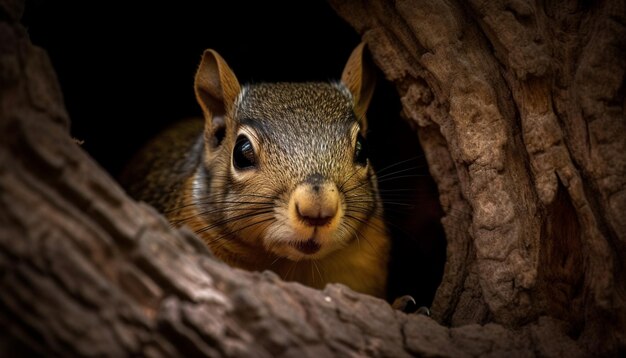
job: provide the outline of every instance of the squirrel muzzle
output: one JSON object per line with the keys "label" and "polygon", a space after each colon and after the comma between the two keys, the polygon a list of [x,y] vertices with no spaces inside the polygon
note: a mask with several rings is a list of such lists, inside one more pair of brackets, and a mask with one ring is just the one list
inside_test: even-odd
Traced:
{"label": "squirrel muzzle", "polygon": [[335,183],[318,174],[314,174],[296,186],[289,201],[288,219],[290,225],[301,239],[294,241],[292,246],[302,253],[308,255],[317,253],[323,246],[331,244],[328,240],[339,226],[343,213],[339,191]]}

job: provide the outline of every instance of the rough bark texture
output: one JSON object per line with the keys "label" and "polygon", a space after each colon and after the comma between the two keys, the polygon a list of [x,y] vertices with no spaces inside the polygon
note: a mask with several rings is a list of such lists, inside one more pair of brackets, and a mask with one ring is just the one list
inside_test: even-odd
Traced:
{"label": "rough bark texture", "polygon": [[623,351],[626,340],[626,219],[626,128],[624,107],[626,58],[626,6],[624,1],[466,1],[332,1],[333,8],[360,33],[372,52],[375,62],[396,85],[403,104],[403,115],[415,124],[447,215],[443,221],[447,233],[448,253],[445,275],[432,307],[437,321],[455,326],[473,323],[497,322],[515,328],[547,315],[566,323],[569,335],[590,351],[601,353]]}
{"label": "rough bark texture", "polygon": [[281,281],[271,273],[252,273],[230,268],[214,260],[201,242],[186,230],[173,230],[152,208],[133,202],[68,136],[69,121],[55,76],[45,52],[31,45],[19,21],[24,3],[16,0],[0,0],[0,325],[0,354],[37,352],[49,355],[242,356],[391,356],[426,355],[449,356],[506,355],[577,356],[624,351],[624,278],[625,224],[619,215],[625,211],[624,52],[624,4],[599,4],[586,9],[528,5],[522,2],[459,5],[452,2],[366,2],[334,2],[334,7],[364,35],[380,68],[399,86],[406,117],[415,121],[440,190],[441,200],[449,215],[444,220],[449,241],[446,274],[433,306],[436,320],[393,311],[384,301],[355,293],[337,284],[320,291]]}

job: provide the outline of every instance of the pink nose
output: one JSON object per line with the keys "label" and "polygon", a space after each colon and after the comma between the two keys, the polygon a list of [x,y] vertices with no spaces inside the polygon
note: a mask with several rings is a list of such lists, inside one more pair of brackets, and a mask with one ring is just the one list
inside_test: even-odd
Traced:
{"label": "pink nose", "polygon": [[307,227],[315,227],[332,226],[341,215],[340,197],[338,189],[334,182],[325,179],[320,174],[311,176],[297,186],[292,194],[290,201],[290,215],[292,219]]}
{"label": "pink nose", "polygon": [[321,210],[324,209],[316,205],[304,206],[302,207],[296,203],[296,211],[298,215],[300,220],[304,222],[309,226],[325,226],[332,220],[336,213],[336,210],[330,210],[326,208],[326,210]]}

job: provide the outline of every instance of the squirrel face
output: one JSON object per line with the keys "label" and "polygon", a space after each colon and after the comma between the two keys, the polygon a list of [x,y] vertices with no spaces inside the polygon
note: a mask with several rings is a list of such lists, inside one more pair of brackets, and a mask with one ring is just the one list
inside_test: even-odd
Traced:
{"label": "squirrel face", "polygon": [[370,222],[370,217],[382,213],[374,173],[368,162],[365,139],[366,125],[365,112],[373,91],[372,76],[363,68],[363,44],[353,52],[344,70],[341,83],[283,83],[240,86],[235,76],[220,56],[212,50],[206,51],[196,77],[196,95],[205,115],[205,137],[204,166],[194,178],[192,200],[212,206],[206,220],[211,228],[209,245],[216,251],[223,249],[234,255],[248,247],[263,250],[268,256],[298,261],[304,259],[320,259],[360,238],[359,231]]}
{"label": "squirrel face", "polygon": [[[223,140],[220,156],[230,159],[226,162],[214,159],[216,166],[210,170],[226,174],[227,179],[224,187],[210,188],[215,192],[224,192],[222,201],[230,203],[243,199],[247,203],[255,202],[272,208],[241,222],[225,220],[231,231],[250,224],[238,234],[241,240],[261,241],[265,249],[279,256],[295,260],[322,257],[356,239],[355,232],[377,208],[376,190],[372,172],[367,161],[365,143],[360,123],[354,114],[350,92],[341,84],[308,83],[300,84],[283,83],[279,84],[262,84],[243,88],[235,103],[232,121],[234,125]],[[225,204],[225,212],[233,218],[244,212],[229,209]],[[253,209],[256,205],[248,205],[248,209]]]}

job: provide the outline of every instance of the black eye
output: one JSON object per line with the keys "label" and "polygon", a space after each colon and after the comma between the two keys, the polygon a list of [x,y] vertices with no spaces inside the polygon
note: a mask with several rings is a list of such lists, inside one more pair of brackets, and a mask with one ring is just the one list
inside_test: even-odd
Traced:
{"label": "black eye", "polygon": [[233,164],[235,168],[240,170],[249,169],[253,168],[256,164],[256,156],[251,141],[247,137],[243,135],[239,135],[236,141],[233,152]]}
{"label": "black eye", "polygon": [[354,161],[358,164],[365,166],[367,163],[367,150],[365,138],[359,133],[356,141],[355,146]]}

